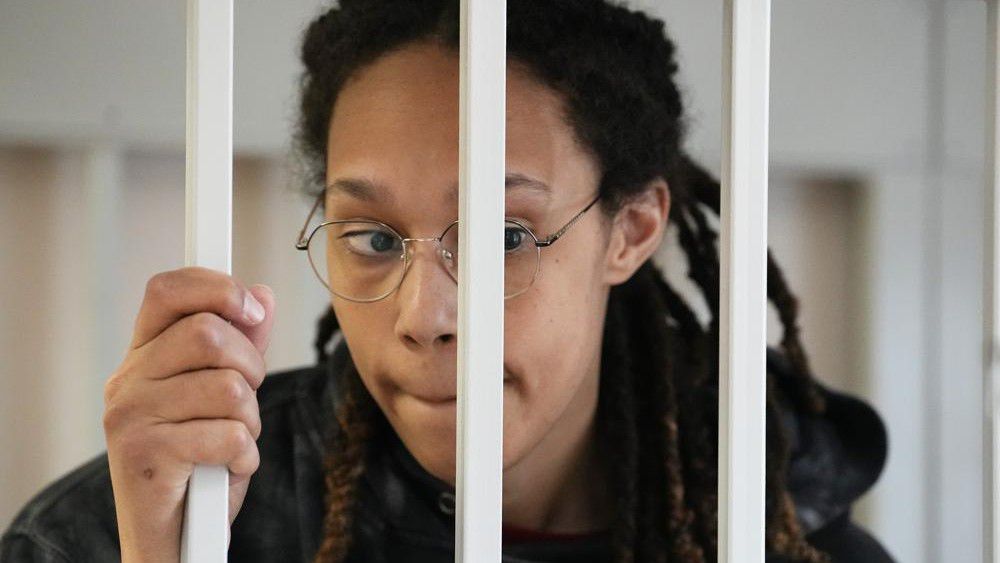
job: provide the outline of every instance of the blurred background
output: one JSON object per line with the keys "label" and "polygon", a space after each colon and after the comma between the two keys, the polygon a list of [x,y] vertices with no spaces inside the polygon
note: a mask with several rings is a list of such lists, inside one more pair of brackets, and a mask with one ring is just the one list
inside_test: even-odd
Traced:
{"label": "blurred background", "polygon": [[[982,0],[773,0],[769,243],[800,299],[804,342],[817,375],[829,385],[861,396],[876,407],[890,429],[890,453],[885,472],[855,514],[901,562],[978,561],[982,555],[981,519],[983,418],[981,372],[986,13]],[[154,273],[183,266],[184,222],[185,2],[144,0],[60,1],[0,0],[0,387],[0,529],[43,485],[104,450],[102,385],[124,355],[146,280]],[[311,363],[314,324],[328,299],[292,242],[308,211],[289,147],[296,102],[297,46],[303,26],[323,7],[316,0],[240,0],[235,15],[235,181],[234,274],[249,283],[268,283],[278,293],[278,318],[268,359],[271,371]],[[713,171],[719,170],[721,118],[722,1],[646,0],[630,3],[663,18],[677,45],[690,127],[689,150]],[[686,284],[674,240],[668,240],[657,258],[680,285]],[[772,315],[768,340],[777,342],[778,324]]]}

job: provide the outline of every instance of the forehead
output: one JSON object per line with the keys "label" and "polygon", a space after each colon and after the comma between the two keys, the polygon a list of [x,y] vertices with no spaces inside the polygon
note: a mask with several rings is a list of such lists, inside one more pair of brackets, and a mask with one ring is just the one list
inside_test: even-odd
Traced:
{"label": "forehead", "polygon": [[[328,181],[341,176],[377,177],[384,184],[395,185],[397,181],[412,184],[418,176],[447,192],[457,181],[459,134],[459,59],[456,53],[428,43],[410,45],[382,57],[353,75],[338,96],[330,123],[327,160]],[[585,192],[593,188],[597,172],[596,162],[577,144],[573,131],[564,118],[562,101],[558,94],[538,82],[516,64],[508,65],[507,78],[506,159],[508,172],[515,172],[536,178],[553,186],[555,191],[574,190]]]}

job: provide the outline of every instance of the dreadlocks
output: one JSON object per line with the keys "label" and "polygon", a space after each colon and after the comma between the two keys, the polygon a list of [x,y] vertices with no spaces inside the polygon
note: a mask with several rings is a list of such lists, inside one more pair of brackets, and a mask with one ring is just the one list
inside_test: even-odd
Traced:
{"label": "dreadlocks", "polygon": [[[615,494],[613,538],[617,562],[715,562],[717,555],[719,264],[716,232],[709,223],[709,214],[719,215],[720,184],[683,153],[682,99],[675,84],[674,44],[664,34],[663,22],[603,0],[508,0],[508,56],[563,97],[568,121],[580,141],[601,162],[601,210],[610,218],[656,176],[667,180],[671,193],[670,223],[676,227],[681,248],[687,257],[688,276],[703,294],[711,315],[706,327],[650,260],[643,264],[628,281],[611,289],[604,328],[597,418],[599,447],[613,460],[611,484]],[[329,120],[339,91],[350,74],[388,52],[415,41],[433,41],[445,48],[458,50],[458,0],[343,0],[309,25],[300,51],[304,66],[297,142],[316,186],[323,186]],[[781,406],[818,414],[825,408],[799,338],[798,303],[769,253],[767,293],[784,327],[780,346],[795,370],[778,380],[769,374],[767,409],[766,541],[768,548],[795,561],[817,563],[828,559],[805,541],[784,481],[790,449],[777,416]],[[341,383],[344,397],[329,446],[325,475],[327,511],[317,563],[342,563],[351,545],[351,524],[358,480],[364,469],[365,452],[374,424],[374,403],[353,369],[347,369]],[[321,317],[315,347],[320,362],[326,360],[328,343],[340,328],[331,308]]]}

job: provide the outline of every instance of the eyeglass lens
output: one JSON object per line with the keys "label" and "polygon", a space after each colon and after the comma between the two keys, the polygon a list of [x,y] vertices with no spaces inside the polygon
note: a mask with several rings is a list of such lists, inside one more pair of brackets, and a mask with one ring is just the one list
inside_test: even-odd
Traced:
{"label": "eyeglass lens", "polygon": [[[396,232],[374,221],[343,221],[322,225],[309,239],[308,252],[310,261],[317,276],[336,295],[353,301],[373,301],[384,297],[396,289],[401,282],[408,262],[412,259],[415,241],[404,242]],[[539,252],[534,234],[517,223],[506,220],[504,238],[505,262],[505,298],[524,292],[534,281],[539,265]],[[457,282],[459,253],[458,240],[458,224],[454,223],[442,234],[437,256],[450,276]]]}

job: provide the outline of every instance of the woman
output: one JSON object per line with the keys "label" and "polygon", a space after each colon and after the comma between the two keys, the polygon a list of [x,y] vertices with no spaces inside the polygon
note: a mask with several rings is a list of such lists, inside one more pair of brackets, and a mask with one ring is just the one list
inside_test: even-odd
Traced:
{"label": "woman", "polygon": [[[4,561],[176,560],[186,480],[194,463],[228,464],[230,472],[230,557],[235,561],[452,561],[454,491],[458,132],[458,4],[456,0],[345,0],[311,24],[304,37],[299,145],[312,174],[320,220],[308,219],[299,243],[331,294],[331,308],[320,322],[318,366],[264,378],[263,358],[275,307],[274,296],[263,286],[246,287],[226,275],[190,268],[154,276],[137,318],[131,349],[106,386],[107,453],[47,489],[29,504],[4,538]],[[683,113],[675,78],[674,48],[659,21],[602,0],[509,0],[506,157],[503,508],[505,561],[712,561],[716,559],[718,259],[709,213],[718,213],[719,185],[683,152]],[[850,503],[874,482],[884,461],[885,433],[875,413],[854,399],[830,392],[814,382],[798,337],[796,304],[776,264],[769,260],[768,292],[785,328],[780,350],[769,350],[767,545],[770,561],[890,561],[883,549],[849,520]],[[712,317],[706,327],[651,262],[670,224],[675,230]]]}

